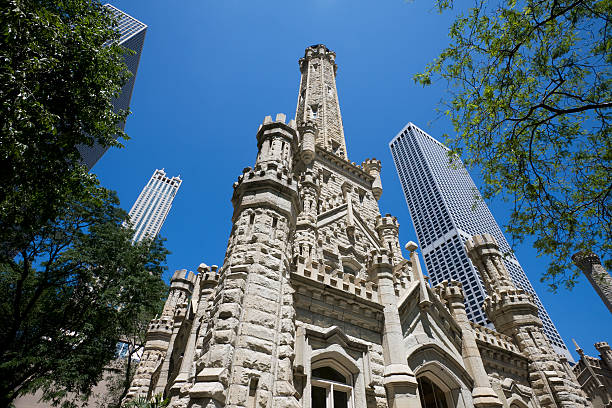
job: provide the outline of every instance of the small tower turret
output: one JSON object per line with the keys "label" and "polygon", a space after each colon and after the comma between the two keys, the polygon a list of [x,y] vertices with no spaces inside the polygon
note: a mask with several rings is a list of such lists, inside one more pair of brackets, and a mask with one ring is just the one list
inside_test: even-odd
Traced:
{"label": "small tower turret", "polygon": [[372,159],[367,159],[361,164],[364,171],[371,175],[374,179],[372,183],[372,192],[377,201],[381,196],[383,191],[382,186],[380,175],[381,169],[381,164],[380,160]]}
{"label": "small tower turret", "polygon": [[396,217],[392,216],[389,214],[385,214],[385,216],[377,216],[376,221],[376,230],[383,246],[390,251],[393,257],[394,265],[398,265],[403,259],[399,243],[399,223]]}
{"label": "small tower turret", "polygon": [[611,371],[612,369],[612,351],[608,343],[601,341],[603,342],[598,342],[594,344],[595,347],[600,354],[601,358]]}
{"label": "small tower turret", "polygon": [[291,172],[292,159],[293,152],[296,151],[297,140],[296,135],[297,128],[294,120],[290,120],[289,124],[285,124],[286,117],[283,113],[278,113],[274,122],[270,116],[266,116],[262,125],[260,125],[257,135],[258,157],[257,155],[256,166],[264,166],[269,163],[282,166]]}
{"label": "small tower turret", "polygon": [[612,277],[605,268],[604,268],[598,255],[590,251],[581,251],[576,253],[572,257],[572,261],[583,273],[587,278],[606,306],[612,314]]}
{"label": "small tower turret", "polygon": [[497,330],[504,334],[513,337],[520,350],[529,358],[530,381],[542,407],[586,407],[590,406],[583,394],[573,373],[568,373],[559,357],[554,351],[542,329],[542,322],[538,316],[538,309],[531,295],[514,285],[504,264],[495,238],[489,234],[472,236],[465,244],[470,259],[479,271],[488,293],[485,302],[485,311]]}

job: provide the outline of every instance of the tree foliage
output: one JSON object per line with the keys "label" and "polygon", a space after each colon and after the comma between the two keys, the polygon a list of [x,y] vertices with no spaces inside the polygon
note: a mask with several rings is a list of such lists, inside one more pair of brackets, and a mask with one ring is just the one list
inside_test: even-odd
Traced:
{"label": "tree foliage", "polygon": [[42,389],[47,400],[60,401],[68,396],[87,397],[92,386],[100,380],[103,369],[113,357],[120,337],[139,332],[143,314],[149,317],[157,311],[167,289],[161,278],[167,253],[159,239],[131,245],[133,230],[121,226],[128,216],[118,205],[116,194],[94,185],[90,190],[87,198],[73,201],[59,212],[58,218],[48,223],[21,248],[12,260],[0,264],[0,344],[0,406],[5,407],[19,395]]}
{"label": "tree foliage", "polygon": [[[459,15],[450,28],[450,44],[424,71],[413,78],[425,86],[437,79],[447,80],[450,95],[442,102],[444,111],[451,119],[457,134],[445,137],[452,152],[460,155],[468,167],[478,167],[482,172],[485,198],[500,196],[514,204],[506,229],[517,243],[528,235],[535,236],[535,247],[540,255],[550,255],[553,261],[542,277],[555,291],[560,285],[571,288],[576,282],[578,271],[570,267],[570,257],[575,251],[588,249],[599,254],[609,269],[612,265],[611,197],[612,185],[612,141],[610,125],[612,101],[612,0],[538,0],[489,2],[485,0],[476,0],[474,7]],[[437,0],[440,11],[454,6],[452,0]]]}
{"label": "tree foliage", "polygon": [[38,228],[54,218],[68,196],[85,195],[92,178],[81,164],[77,146],[99,143],[105,146],[118,145],[115,136],[126,136],[117,126],[126,116],[127,112],[114,112],[112,102],[130,74],[123,61],[124,50],[117,42],[116,24],[109,12],[94,0],[4,0],[0,9],[0,174],[0,255],[9,256]]}

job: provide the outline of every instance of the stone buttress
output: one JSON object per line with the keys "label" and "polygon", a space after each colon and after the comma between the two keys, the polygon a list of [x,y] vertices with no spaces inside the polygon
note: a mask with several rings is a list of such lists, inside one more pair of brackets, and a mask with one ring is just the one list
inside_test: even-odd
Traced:
{"label": "stone buttress", "polygon": [[564,366],[548,341],[542,330],[542,323],[537,314],[537,307],[529,294],[515,287],[502,261],[502,255],[494,238],[490,234],[476,235],[465,243],[469,257],[480,273],[488,293],[484,306],[487,315],[498,331],[513,338],[521,351],[529,357],[529,377],[531,385],[542,407],[585,407],[590,406],[579,386],[575,377]]}
{"label": "stone buttress", "polygon": [[160,317],[152,320],[149,325],[145,341],[144,351],[133,380],[125,400],[129,400],[139,397],[149,398],[157,393],[162,392],[167,384],[167,377],[170,363],[167,357],[172,354],[175,338],[188,311],[189,303],[196,279],[194,274],[185,270],[177,270],[171,279],[170,290]]}

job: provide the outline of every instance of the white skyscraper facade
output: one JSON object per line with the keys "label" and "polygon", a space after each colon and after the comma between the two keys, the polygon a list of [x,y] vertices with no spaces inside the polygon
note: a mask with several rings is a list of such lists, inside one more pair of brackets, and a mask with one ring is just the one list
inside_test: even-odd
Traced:
{"label": "white skyscraper facade", "polygon": [[543,330],[558,353],[572,359],[564,343],[510,247],[506,239],[460,159],[453,164],[449,163],[448,148],[412,123],[408,123],[389,144],[429,276],[433,285],[451,279],[461,281],[465,293],[468,318],[476,323],[490,324],[482,307],[486,292],[479,275],[469,260],[464,245],[465,241],[476,234],[489,233],[494,236],[503,252],[508,254],[504,262],[515,284],[532,295],[539,309],[539,315],[544,325]]}
{"label": "white skyscraper facade", "polygon": [[157,169],[153,174],[146,186],[143,189],[129,213],[130,220],[135,233],[132,242],[139,242],[146,237],[153,238],[158,234],[171,208],[174,199],[179,189],[182,182],[180,176],[169,178],[163,169]]}

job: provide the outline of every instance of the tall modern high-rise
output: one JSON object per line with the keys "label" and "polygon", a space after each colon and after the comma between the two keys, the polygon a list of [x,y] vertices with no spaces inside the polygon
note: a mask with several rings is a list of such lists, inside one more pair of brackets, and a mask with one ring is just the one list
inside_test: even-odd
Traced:
{"label": "tall modern high-rise", "polygon": [[157,169],[153,174],[149,181],[140,194],[129,213],[130,221],[135,232],[132,242],[138,242],[147,237],[153,238],[158,234],[170,210],[173,201],[179,189],[182,182],[179,176],[170,178],[166,176],[164,169]]}
{"label": "tall modern high-rise", "polygon": [[[134,51],[124,53],[124,61],[128,69],[133,74],[123,86],[120,95],[112,102],[116,111],[120,110],[124,111],[129,109],[137,72],[145,38],[147,26],[138,20],[109,4],[103,5],[115,16],[118,22],[118,29],[120,35],[119,44],[125,48]],[[91,146],[82,145],[78,147],[84,163],[90,170],[108,149],[108,147],[104,147],[99,144]],[[126,123],[121,123],[120,126],[123,131]]]}
{"label": "tall modern high-rise", "polygon": [[482,307],[486,292],[479,275],[470,261],[463,243],[476,234],[489,233],[494,236],[505,255],[504,263],[516,285],[532,295],[539,309],[539,315],[544,325],[543,329],[556,351],[573,361],[569,352],[503,234],[463,164],[458,158],[455,163],[449,163],[448,148],[412,123],[408,123],[389,144],[426,266],[433,285],[452,279],[461,281],[465,292],[468,318],[478,324],[490,324]]}

